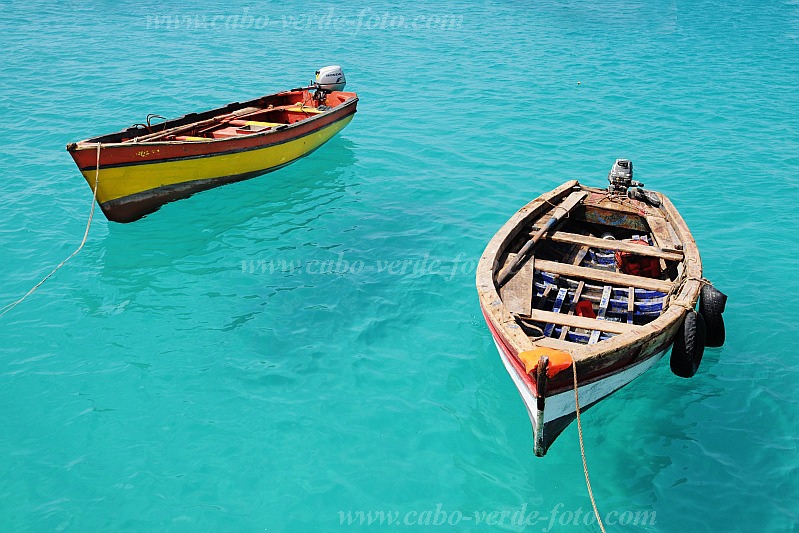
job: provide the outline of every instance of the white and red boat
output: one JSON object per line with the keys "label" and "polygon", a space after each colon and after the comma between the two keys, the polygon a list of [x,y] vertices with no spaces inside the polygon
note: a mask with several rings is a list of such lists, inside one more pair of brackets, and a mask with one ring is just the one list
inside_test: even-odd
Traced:
{"label": "white and red boat", "polygon": [[701,259],[694,239],[676,208],[664,195],[639,188],[643,185],[632,180],[632,162],[618,159],[609,176],[610,186],[606,189],[590,188],[572,180],[526,204],[492,237],[478,265],[476,280],[482,311],[503,362],[527,408],[533,426],[535,455],[543,456],[555,439],[576,418],[575,381],[582,409],[591,406],[647,371],[672,347],[671,368],[677,376],[692,377],[696,372],[706,346],[721,346],[724,341],[723,309],[727,298],[702,277]]}

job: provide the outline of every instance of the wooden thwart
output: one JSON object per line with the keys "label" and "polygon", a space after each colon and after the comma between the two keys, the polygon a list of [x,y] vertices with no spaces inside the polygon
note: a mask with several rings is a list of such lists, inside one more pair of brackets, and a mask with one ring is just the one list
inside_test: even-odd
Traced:
{"label": "wooden thwart", "polygon": [[606,284],[621,286],[632,286],[638,288],[657,291],[666,293],[670,291],[673,285],[672,282],[661,280],[625,274],[578,266],[568,265],[552,261],[536,260],[536,270],[559,275],[596,281]]}
{"label": "wooden thwart", "polygon": [[632,331],[640,326],[631,325],[625,323],[602,320],[598,320],[590,318],[538,310],[532,310],[530,317],[520,317],[526,320],[568,326],[572,328],[580,328],[590,330],[596,330],[611,333],[620,334]]}
{"label": "wooden thwart", "polygon": [[222,124],[227,118],[232,117],[241,118],[263,111],[263,109],[256,107],[249,107],[240,109],[227,114],[218,115],[214,117],[207,119],[174,127],[157,132],[149,133],[124,142],[130,143],[147,141],[154,142],[159,138],[177,134],[189,130],[211,124]]}
{"label": "wooden thwart", "polygon": [[557,349],[568,352],[573,356],[571,357],[576,357],[575,353],[571,353],[576,347],[581,346],[574,343],[567,341],[554,338],[546,337],[542,337],[544,338],[536,339],[535,344],[537,346],[543,346]]}
{"label": "wooden thwart", "polygon": [[682,261],[684,256],[683,252],[668,251],[655,247],[621,241],[610,240],[564,232],[556,232],[550,235],[544,235],[543,239],[547,239],[558,242],[584,245],[595,248],[607,250],[631,252],[638,255],[654,257],[672,261]]}

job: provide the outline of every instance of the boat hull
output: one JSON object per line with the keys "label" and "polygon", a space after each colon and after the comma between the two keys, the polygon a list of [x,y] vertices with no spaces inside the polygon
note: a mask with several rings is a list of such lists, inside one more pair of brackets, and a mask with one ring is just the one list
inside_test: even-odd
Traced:
{"label": "boat hull", "polygon": [[[661,205],[657,210],[609,198],[603,190],[584,187],[572,180],[530,202],[520,210],[493,236],[479,262],[476,279],[482,313],[503,363],[526,406],[533,428],[535,454],[543,457],[560,433],[576,418],[575,375],[576,367],[580,409],[589,408],[652,368],[670,348],[678,334],[684,335],[682,324],[687,313],[692,312],[698,300],[701,283],[701,263],[696,245],[679,213],[665,196],[660,195]],[[600,252],[608,255],[607,249],[617,249],[624,253],[635,244],[623,240],[613,242],[598,237],[608,227],[631,234],[642,231],[657,240],[657,245],[631,249],[648,257],[655,257],[666,269],[662,279],[619,272],[619,268],[599,268]],[[545,238],[547,242],[527,264],[516,271],[507,285],[496,281],[533,234],[541,230],[553,211],[576,197],[581,198],[583,209],[573,211],[570,221]],[[606,320],[574,311],[585,304],[612,315]],[[679,247],[668,244],[679,241]]]}
{"label": "boat hull", "polygon": [[[576,418],[576,405],[573,391],[564,391],[545,398],[543,412],[539,413],[537,409],[539,402],[537,391],[526,382],[514,357],[507,353],[495,337],[494,342],[503,364],[517,389],[526,407],[532,426],[536,455],[543,456],[555,440]],[[645,360],[593,382],[583,384],[578,387],[581,412],[625,386],[650,369],[664,356],[667,350],[661,350]]]}
{"label": "boat hull", "polygon": [[353,119],[356,108],[357,97],[337,108],[309,119],[265,134],[235,138],[222,141],[126,143],[101,144],[99,176],[97,172],[97,145],[90,142],[79,143],[68,148],[87,183],[93,188],[97,179],[97,201],[108,220],[116,222],[131,222],[157,210],[166,203],[187,197],[195,193],[231,183],[249,179],[277,170],[315,151],[339,132]]}
{"label": "boat hull", "polygon": [[[554,387],[540,394],[535,380],[523,368],[508,341],[494,325],[483,309],[484,316],[496,348],[505,367],[524,403],[531,421],[535,443],[534,450],[537,456],[543,456],[554,441],[576,417],[576,407],[571,372],[567,372],[570,386]],[[667,331],[644,351],[632,348],[625,354],[620,354],[621,358],[629,362],[625,365],[603,370],[589,379],[580,378],[578,388],[581,412],[590,407],[626,385],[653,367],[665,355],[674,340]]]}

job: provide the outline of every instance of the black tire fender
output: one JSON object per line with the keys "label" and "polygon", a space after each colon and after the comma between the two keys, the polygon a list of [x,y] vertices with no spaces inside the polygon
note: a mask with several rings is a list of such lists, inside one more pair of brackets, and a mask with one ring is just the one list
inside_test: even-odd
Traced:
{"label": "black tire fender", "polygon": [[673,373],[679,377],[690,378],[695,375],[701,362],[704,351],[706,333],[704,320],[702,315],[691,309],[686,315],[676,334],[672,348],[670,366]]}
{"label": "black tire fender", "polygon": [[727,298],[723,293],[711,285],[703,285],[700,298],[699,311],[705,321],[706,331],[706,347],[722,347],[725,341],[725,327],[722,315],[725,309]]}

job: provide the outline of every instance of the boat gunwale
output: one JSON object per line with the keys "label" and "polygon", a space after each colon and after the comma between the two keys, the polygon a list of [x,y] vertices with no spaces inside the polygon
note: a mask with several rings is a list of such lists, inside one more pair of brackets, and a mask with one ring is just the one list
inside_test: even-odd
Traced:
{"label": "boat gunwale", "polygon": [[[304,132],[271,142],[263,143],[255,143],[250,146],[233,145],[231,148],[222,150],[209,150],[208,152],[192,153],[163,157],[157,159],[125,160],[121,162],[104,163],[100,164],[100,170],[129,167],[165,164],[193,159],[210,158],[254,151],[277,146],[295,141],[304,137],[316,134],[342,121],[347,120],[354,115],[356,111],[342,115],[327,122],[313,127]],[[77,159],[78,155],[74,152],[71,153],[81,173],[94,172],[97,168],[95,160],[85,166],[81,166]],[[249,140],[255,135],[239,138],[217,139],[223,141],[234,141]],[[191,142],[191,146],[206,146],[211,143],[201,142]],[[135,146],[143,146],[125,143],[121,148],[125,149]],[[177,146],[190,144],[188,142],[179,142]],[[288,128],[284,128],[275,133],[283,133]],[[302,122],[302,126],[306,126],[309,122]],[[84,158],[89,152],[83,151]],[[96,149],[97,145],[91,145],[92,149]],[[162,143],[164,144],[175,145],[175,143]],[[102,145],[104,151],[107,145]],[[118,151],[121,145],[116,145]]]}
{"label": "boat gunwale", "polygon": [[[309,124],[316,120],[329,116],[351,106],[356,106],[359,99],[356,93],[350,93],[354,95],[338,105],[320,113],[316,113],[295,123],[283,125],[279,129],[275,128],[240,136],[216,139],[212,138],[201,141],[129,141],[105,143],[97,140],[105,137],[124,134],[128,132],[130,128],[111,133],[98,136],[67,144],[67,151],[72,152],[95,149],[99,143],[103,149],[108,149],[128,147],[147,147],[193,145],[208,145],[214,143],[237,141],[244,139],[253,139],[273,134],[282,133],[292,129]],[[189,127],[193,124],[199,123],[221,115],[232,103],[225,106],[197,113],[197,115],[219,113],[206,119],[198,120],[173,127]],[[245,108],[247,104],[256,103],[265,98],[286,94],[293,91],[282,92],[263,96],[240,104],[239,110]],[[178,122],[189,114],[171,120],[171,122]],[[160,162],[156,160],[151,163]],[[227,112],[233,112],[235,109]]]}

